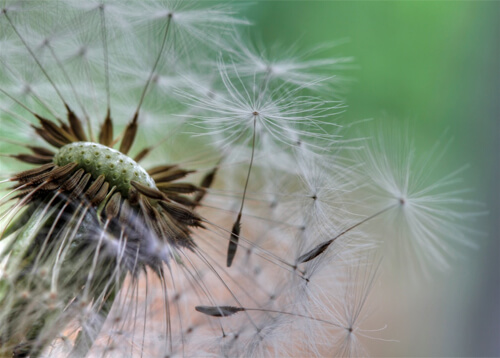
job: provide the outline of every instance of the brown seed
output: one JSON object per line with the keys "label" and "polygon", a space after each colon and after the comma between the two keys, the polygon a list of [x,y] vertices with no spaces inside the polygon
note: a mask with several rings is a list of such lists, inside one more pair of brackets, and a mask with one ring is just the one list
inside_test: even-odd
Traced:
{"label": "brown seed", "polygon": [[231,266],[237,250],[239,237],[241,229],[241,222],[240,224],[241,217],[239,214],[238,217],[233,226],[232,230],[228,247],[227,256],[227,267]]}
{"label": "brown seed", "polygon": [[245,311],[245,308],[241,307],[225,306],[196,306],[195,309],[199,312],[210,316],[217,317],[223,317],[230,316],[238,312]]}
{"label": "brown seed", "polygon": [[162,166],[158,166],[154,167],[147,171],[150,176],[152,176],[159,173],[171,170],[172,168],[176,168],[179,166],[177,165],[160,165]]}
{"label": "brown seed", "polygon": [[147,147],[142,150],[134,157],[134,161],[136,162],[140,162],[143,158],[147,156],[151,150],[151,147]]}
{"label": "brown seed", "polygon": [[31,164],[48,164],[52,162],[54,158],[47,156],[38,155],[24,154],[19,154],[17,155],[11,155],[11,157],[23,162]]}
{"label": "brown seed", "polygon": [[83,141],[87,141],[87,138],[84,131],[80,120],[75,114],[69,107],[66,103],[65,106],[68,113],[68,122],[70,123],[70,127],[71,131],[78,140]]}
{"label": "brown seed", "polygon": [[125,130],[124,134],[119,150],[121,153],[126,155],[132,146],[137,132],[138,126],[137,121],[138,113],[136,113],[133,118],[133,119],[127,126]]}
{"label": "brown seed", "polygon": [[57,148],[59,148],[67,144],[66,142],[55,137],[50,133],[44,129],[36,126],[32,125],[32,127],[38,135],[42,138],[48,143]]}
{"label": "brown seed", "polygon": [[189,174],[196,172],[195,170],[185,170],[176,168],[172,168],[172,169],[162,172],[153,175],[152,177],[155,181],[157,183],[164,182],[168,182],[180,179],[184,177]]}
{"label": "brown seed", "polygon": [[[205,188],[210,188],[212,184],[218,169],[216,166],[214,169],[205,175],[201,182],[200,187]],[[206,193],[205,189],[204,191],[200,191],[196,194],[194,199],[195,205],[199,205],[199,204],[203,199]]]}
{"label": "brown seed", "polygon": [[85,172],[83,169],[80,169],[74,173],[68,180],[63,183],[62,188],[63,190],[67,191],[71,191],[77,186]]}
{"label": "brown seed", "polygon": [[70,194],[69,199],[73,200],[76,199],[80,198],[80,197],[88,183],[91,177],[91,173],[86,173],[77,185]]}
{"label": "brown seed", "polygon": [[54,152],[50,150],[43,147],[35,146],[27,146],[33,153],[44,156],[48,156],[52,157],[56,154]]}
{"label": "brown seed", "polygon": [[153,188],[151,188],[140,183],[135,181],[131,181],[131,185],[140,193],[148,197],[149,198],[157,200],[161,200],[165,199],[165,195],[159,191]]}
{"label": "brown seed", "polygon": [[99,136],[99,143],[100,143],[106,146],[110,146],[113,140],[113,125],[109,109],[108,109],[106,118],[101,127],[101,128]]}
{"label": "brown seed", "polygon": [[62,128],[57,126],[55,123],[42,117],[37,115],[36,117],[38,118],[41,124],[43,129],[49,133],[54,137],[58,139],[66,144],[77,141],[76,137],[72,135],[68,132]]}
{"label": "brown seed", "polygon": [[169,193],[168,196],[169,199],[175,202],[185,206],[188,207],[195,207],[196,205],[196,203],[191,199],[181,195],[177,195]]}
{"label": "brown seed", "polygon": [[187,225],[196,226],[200,224],[201,219],[199,216],[189,209],[175,203],[163,201],[160,201],[159,204],[164,210],[176,220],[181,222]]}
{"label": "brown seed", "polygon": [[105,180],[105,176],[104,175],[100,175],[90,186],[87,191],[86,190],[85,196],[91,199],[93,199],[103,184]]}
{"label": "brown seed", "polygon": [[302,263],[307,262],[317,257],[323,253],[329,246],[334,240],[335,239],[331,239],[329,240],[324,242],[318,245],[314,248],[308,252],[303,255],[300,256],[297,260],[298,263]]}
{"label": "brown seed", "polygon": [[204,190],[192,184],[188,183],[158,183],[157,186],[162,192],[167,193],[175,193],[188,194],[192,193],[196,191],[202,191]]}
{"label": "brown seed", "polygon": [[61,167],[55,167],[50,173],[50,179],[53,180],[57,180],[63,178],[72,172],[78,165],[77,163],[69,163]]}
{"label": "brown seed", "polygon": [[106,205],[105,209],[105,213],[108,220],[113,218],[117,216],[119,212],[121,203],[121,194],[117,191],[111,198]]}
{"label": "brown seed", "polygon": [[106,197],[108,194],[109,184],[108,182],[104,182],[104,183],[99,190],[91,200],[91,205],[96,206],[102,202]]}
{"label": "brown seed", "polygon": [[54,165],[52,170],[49,172],[44,172],[39,175],[31,177],[21,181],[23,183],[28,183],[34,185],[40,183],[45,180],[50,181],[55,181],[66,176],[72,172],[76,168],[77,164],[75,163],[70,163],[62,167],[59,167]]}
{"label": "brown seed", "polygon": [[27,179],[34,176],[37,176],[43,173],[47,172],[55,167],[55,164],[51,163],[50,164],[46,164],[39,167],[24,171],[14,175],[11,180],[15,181],[13,180],[19,181]]}

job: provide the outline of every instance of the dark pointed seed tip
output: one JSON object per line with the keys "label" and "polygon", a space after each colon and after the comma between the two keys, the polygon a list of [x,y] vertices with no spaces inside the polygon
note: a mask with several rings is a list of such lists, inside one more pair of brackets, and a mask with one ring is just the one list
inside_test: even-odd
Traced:
{"label": "dark pointed seed tip", "polygon": [[34,115],[39,121],[43,123],[45,120],[43,117],[35,113],[34,114]]}
{"label": "dark pointed seed tip", "polygon": [[85,193],[86,196],[91,200],[93,199],[98,192],[105,180],[105,176],[104,175],[100,175],[97,179],[95,179]]}
{"label": "dark pointed seed tip", "polygon": [[52,157],[39,155],[21,154],[17,154],[19,155],[11,155],[9,156],[19,161],[30,164],[48,164],[52,162]]}
{"label": "dark pointed seed tip", "polygon": [[146,147],[137,154],[134,158],[135,161],[138,162],[139,162],[147,156],[151,150],[151,147]]}
{"label": "dark pointed seed tip", "polygon": [[109,187],[109,183],[105,181],[97,193],[95,194],[93,198],[91,198],[91,204],[93,205],[97,205],[101,203],[105,198],[108,194]]}
{"label": "dark pointed seed tip", "polygon": [[70,129],[71,131],[78,140],[83,141],[87,141],[87,138],[83,129],[82,124],[80,120],[67,104],[65,102],[65,106],[68,113],[67,117],[70,125]]}
{"label": "dark pointed seed tip", "polygon": [[304,263],[309,261],[317,257],[323,253],[329,246],[334,240],[335,239],[331,239],[318,245],[314,248],[308,252],[303,255],[300,256],[297,260],[298,263]]}
{"label": "dark pointed seed tip", "polygon": [[239,215],[233,226],[228,247],[227,255],[227,259],[226,263],[227,267],[231,266],[235,256],[237,250],[239,237],[241,229],[240,217]]}
{"label": "dark pointed seed tip", "polygon": [[228,306],[196,306],[195,309],[197,311],[204,314],[215,317],[226,317],[242,311],[245,311],[245,308],[240,307]]}
{"label": "dark pointed seed tip", "polygon": [[101,127],[99,135],[99,143],[108,146],[112,143],[113,139],[113,125],[111,117],[110,109],[108,108],[106,117]]}
{"label": "dark pointed seed tip", "polygon": [[121,199],[121,194],[118,192],[114,194],[106,205],[105,210],[106,215],[108,219],[115,218],[118,214],[120,209]]}
{"label": "dark pointed seed tip", "polygon": [[197,227],[202,229],[206,229],[207,227],[203,224],[201,222],[197,222],[195,223],[191,226]]}
{"label": "dark pointed seed tip", "polygon": [[232,235],[234,235],[239,236],[241,228],[240,216],[238,218],[233,225],[232,230]]}
{"label": "dark pointed seed tip", "polygon": [[149,198],[156,200],[165,200],[165,195],[159,191],[155,189],[151,188],[136,181],[131,181],[131,185],[140,193],[144,195]]}
{"label": "dark pointed seed tip", "polygon": [[128,152],[132,146],[134,142],[137,131],[138,126],[137,125],[137,113],[136,113],[132,122],[128,124],[125,130],[124,135],[121,142],[119,151],[123,154],[128,154]]}
{"label": "dark pointed seed tip", "polygon": [[55,154],[54,152],[50,150],[43,147],[35,146],[27,146],[27,148],[31,150],[33,153],[44,156],[49,156],[53,157]]}
{"label": "dark pointed seed tip", "polygon": [[80,198],[80,197],[91,178],[91,173],[86,173],[82,178],[80,181],[70,194],[68,199],[75,199]]}
{"label": "dark pointed seed tip", "polygon": [[[84,169],[80,168],[68,179],[62,184],[62,189],[66,191],[71,191],[77,186],[81,179],[84,173]],[[69,170],[68,172],[65,167],[58,167],[57,169],[52,171],[50,176],[50,180],[54,181],[58,180],[62,178],[66,175],[69,174]],[[65,170],[62,169],[64,168]]]}
{"label": "dark pointed seed tip", "polygon": [[21,172],[14,175],[10,180],[13,181],[17,181],[21,180],[40,175],[41,174],[46,173],[55,167],[55,164],[51,163],[49,163],[36,168],[24,171]]}
{"label": "dark pointed seed tip", "polygon": [[170,169],[178,168],[178,165],[176,164],[172,164],[174,165],[164,165],[156,166],[152,168],[147,171],[149,175],[153,176],[151,175],[157,174],[162,172],[172,170]]}
{"label": "dark pointed seed tip", "polygon": [[198,187],[197,186],[190,183],[180,182],[181,183],[174,182],[176,183],[168,182],[158,182],[157,185],[158,189],[159,189],[166,193],[170,196],[171,192],[173,194],[177,193],[184,194],[190,194],[194,192],[200,192],[205,189],[203,189]]}
{"label": "dark pointed seed tip", "polygon": [[172,168],[172,169],[165,171],[152,175],[154,180],[157,182],[155,183],[164,182],[169,182],[177,180],[182,178],[196,171],[194,170],[186,170],[182,169]]}

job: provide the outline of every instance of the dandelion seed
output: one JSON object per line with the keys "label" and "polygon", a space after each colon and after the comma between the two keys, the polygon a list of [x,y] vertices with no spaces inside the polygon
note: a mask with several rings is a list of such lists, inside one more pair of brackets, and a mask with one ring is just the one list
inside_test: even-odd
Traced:
{"label": "dandelion seed", "polygon": [[460,168],[435,181],[429,182],[432,175],[446,150],[446,146],[438,142],[431,151],[421,158],[417,158],[412,142],[408,138],[407,130],[402,129],[395,133],[385,133],[379,129],[376,140],[370,140],[370,145],[361,154],[361,160],[364,164],[364,170],[370,179],[366,182],[372,187],[373,199],[380,205],[395,205],[395,209],[388,213],[392,220],[391,228],[398,233],[393,237],[398,241],[385,242],[389,251],[407,260],[414,260],[414,265],[418,266],[418,272],[429,274],[428,265],[442,269],[448,268],[448,260],[459,256],[463,248],[477,246],[469,238],[479,235],[470,225],[470,220],[481,214],[477,211],[466,211],[479,204],[465,198],[469,190],[461,188],[459,175],[466,167]]}
{"label": "dandelion seed", "polygon": [[[342,107],[342,103],[306,96],[300,96],[300,88],[289,91],[281,86],[272,90],[269,84],[269,79],[264,78],[254,79],[249,88],[237,74],[237,80],[232,80],[223,63],[219,62],[218,66],[225,91],[222,95],[213,98],[210,94],[209,88],[201,92],[206,94],[202,96],[182,92],[178,94],[184,97],[189,105],[202,111],[203,115],[198,116],[195,124],[205,129],[207,134],[223,133],[222,145],[228,146],[232,143],[251,139],[254,125],[260,141],[262,136],[269,136],[278,143],[294,146],[301,140],[319,146],[318,142],[322,139],[327,143],[331,144],[334,137],[327,135],[320,125],[335,126],[332,122],[321,120],[340,112]],[[237,64],[233,64],[234,69],[237,73]]]}

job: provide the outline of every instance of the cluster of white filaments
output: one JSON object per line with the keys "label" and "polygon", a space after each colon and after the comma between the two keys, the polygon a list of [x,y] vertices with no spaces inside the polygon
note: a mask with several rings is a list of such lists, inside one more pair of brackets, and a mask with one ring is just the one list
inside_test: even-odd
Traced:
{"label": "cluster of white filaments", "polygon": [[[376,278],[382,252],[392,252],[386,259],[410,260],[413,254],[418,264],[408,270],[446,266],[452,241],[467,245],[470,235],[462,229],[465,216],[460,209],[462,191],[451,190],[456,173],[428,186],[414,165],[410,152],[396,150],[400,157],[392,158],[386,146],[391,138],[349,139],[343,135],[349,121],[337,119],[346,106],[336,96],[352,58],[317,58],[325,46],[303,51],[280,51],[280,58],[247,44],[241,33],[251,25],[227,5],[174,1],[84,1],[35,2],[0,1],[0,356],[104,356],[108,357],[235,356],[366,356],[363,341],[382,338],[381,326],[360,327],[366,318],[364,307]],[[385,217],[405,221],[403,235],[393,235],[397,224]],[[373,223],[384,224],[386,229],[375,232]],[[189,182],[176,182],[189,174]]]}

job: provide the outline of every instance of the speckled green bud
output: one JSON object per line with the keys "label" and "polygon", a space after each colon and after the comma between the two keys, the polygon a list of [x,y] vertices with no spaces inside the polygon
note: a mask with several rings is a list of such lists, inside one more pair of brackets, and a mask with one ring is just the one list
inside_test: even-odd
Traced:
{"label": "speckled green bud", "polygon": [[156,188],[155,182],[142,167],[129,157],[116,150],[100,144],[91,142],[75,142],[63,146],[54,157],[54,163],[59,166],[63,166],[69,163],[75,162],[95,179],[103,174],[111,187],[115,186],[117,191],[121,193],[123,197],[127,197],[131,186],[130,181],[135,181],[152,188]]}

